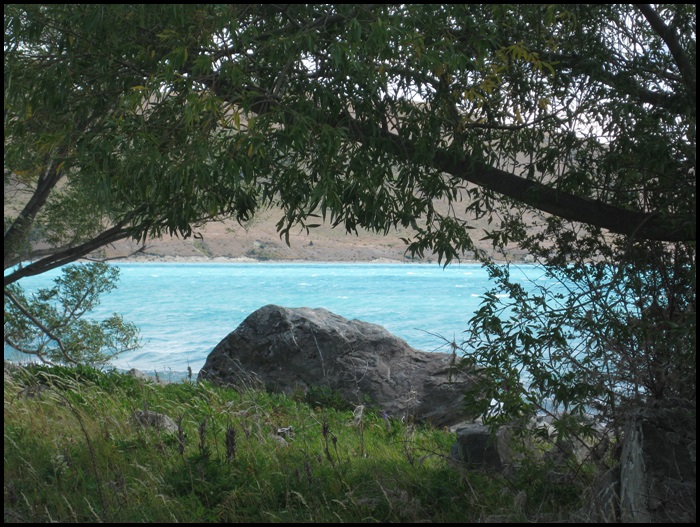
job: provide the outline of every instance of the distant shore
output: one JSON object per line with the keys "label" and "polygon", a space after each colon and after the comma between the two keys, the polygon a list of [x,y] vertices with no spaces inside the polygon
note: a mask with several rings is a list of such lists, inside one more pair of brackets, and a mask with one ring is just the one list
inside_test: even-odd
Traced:
{"label": "distant shore", "polygon": [[229,263],[233,264],[238,263],[259,263],[263,264],[268,263],[278,264],[283,263],[328,263],[332,264],[341,263],[371,263],[394,264],[429,263],[425,261],[398,260],[386,258],[378,258],[366,260],[360,260],[356,259],[350,260],[341,259],[331,260],[290,259],[254,258],[245,256],[235,257],[227,257],[223,256],[209,257],[204,257],[172,255],[145,255],[147,256],[134,257],[116,258],[112,260],[116,262],[131,263]]}
{"label": "distant shore", "polygon": [[[138,242],[131,240],[120,240],[103,248],[89,257],[115,262],[202,263],[364,263],[395,264],[438,263],[438,255],[427,251],[421,257],[412,257],[406,253],[408,246],[404,240],[412,238],[412,233],[398,230],[387,235],[361,231],[356,235],[325,225],[306,232],[291,233],[287,244],[277,230],[278,217],[271,211],[259,215],[249,224],[242,226],[233,221],[215,222],[202,227],[186,239],[170,236]],[[506,256],[510,261],[527,263],[527,254],[514,248]],[[486,241],[477,241],[477,247],[501,260],[504,256],[495,253]],[[461,263],[478,263],[470,254]]]}
{"label": "distant shore", "polygon": [[[326,264],[401,265],[429,265],[440,264],[435,260],[402,260],[387,258],[357,259],[343,259],[339,258],[334,260],[296,259],[259,259],[248,257],[227,257],[219,256],[210,258],[174,255],[145,255],[138,257],[113,257],[108,259],[108,263],[123,263],[127,264],[150,263],[211,264],[305,264]],[[463,259],[452,263],[471,264],[480,264],[479,260]],[[91,261],[87,259],[83,261]]]}

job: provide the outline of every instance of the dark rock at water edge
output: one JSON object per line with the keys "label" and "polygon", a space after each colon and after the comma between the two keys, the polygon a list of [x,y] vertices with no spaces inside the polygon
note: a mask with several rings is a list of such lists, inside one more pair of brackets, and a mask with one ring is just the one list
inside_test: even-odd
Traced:
{"label": "dark rock at water edge", "polygon": [[508,427],[502,427],[493,433],[489,426],[476,422],[474,423],[463,423],[456,431],[457,440],[451,451],[451,457],[472,467],[488,470],[504,471],[511,461],[512,455],[510,442],[511,438]]}
{"label": "dark rock at water edge", "polygon": [[464,393],[474,385],[475,375],[459,370],[451,354],[422,352],[411,347],[405,342],[378,325],[356,320],[348,320],[325,309],[291,308],[269,305],[252,313],[239,327],[220,342],[210,354],[199,374],[199,379],[209,380],[217,384],[239,386],[261,385],[268,389],[289,394],[312,387],[326,386],[335,390],[348,402],[359,404],[370,400],[392,417],[412,417],[441,427],[466,420],[469,416],[464,406]]}

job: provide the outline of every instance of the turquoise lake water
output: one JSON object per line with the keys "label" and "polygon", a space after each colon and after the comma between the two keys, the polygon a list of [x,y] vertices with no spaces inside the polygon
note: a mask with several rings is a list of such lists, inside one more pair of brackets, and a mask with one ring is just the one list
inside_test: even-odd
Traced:
{"label": "turquoise lake water", "polygon": [[[469,320],[482,301],[482,295],[493,287],[485,270],[479,264],[455,264],[444,268],[436,264],[350,264],[208,263],[194,264],[170,263],[120,263],[121,277],[118,288],[104,297],[102,303],[92,316],[97,319],[117,312],[140,327],[143,347],[138,350],[120,355],[112,363],[119,368],[137,368],[147,372],[185,372],[189,365],[196,374],[203,365],[210,351],[251,313],[266,304],[276,304],[287,307],[322,307],[349,319],[358,319],[381,325],[416,348],[426,351],[451,351],[445,341],[436,335],[460,342]],[[532,265],[511,269],[511,277],[526,284],[542,280],[542,271]],[[59,270],[22,280],[20,284],[28,290],[50,286]]]}

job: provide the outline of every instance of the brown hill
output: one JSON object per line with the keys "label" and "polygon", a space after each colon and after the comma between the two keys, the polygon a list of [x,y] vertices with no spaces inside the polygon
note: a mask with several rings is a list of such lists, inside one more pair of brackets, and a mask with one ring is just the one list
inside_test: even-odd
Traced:
{"label": "brown hill", "polygon": [[[215,222],[198,229],[193,237],[186,239],[171,237],[149,240],[144,244],[124,240],[108,247],[93,257],[126,258],[136,261],[204,261],[229,259],[259,261],[301,261],[366,262],[374,261],[417,262],[438,261],[434,254],[427,255],[422,259],[405,254],[406,246],[401,237],[411,238],[411,232],[403,229],[393,231],[386,235],[360,231],[359,235],[349,234],[341,227],[335,229],[326,224],[306,232],[300,229],[290,235],[290,246],[277,233],[276,224],[282,215],[279,211],[269,210],[261,213],[251,222],[243,226],[234,221]],[[482,238],[485,222],[477,222],[474,239]],[[519,261],[526,256],[514,250],[509,257]],[[491,242],[479,242],[481,248],[488,250]]]}

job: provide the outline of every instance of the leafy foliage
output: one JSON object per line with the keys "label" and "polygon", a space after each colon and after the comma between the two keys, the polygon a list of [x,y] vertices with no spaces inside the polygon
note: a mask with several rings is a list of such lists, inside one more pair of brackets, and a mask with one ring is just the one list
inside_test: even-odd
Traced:
{"label": "leafy foliage", "polygon": [[30,298],[14,283],[5,288],[4,330],[6,342],[20,352],[37,357],[44,362],[55,363],[100,364],[108,362],[116,354],[133,349],[138,346],[138,331],[134,325],[125,321],[117,313],[99,322],[84,318],[99,304],[99,297],[115,288],[120,270],[101,263],[63,267],[61,276],[55,279],[55,287],[40,290]]}
{"label": "leafy foliage", "polygon": [[[173,234],[188,236],[200,222],[225,216],[247,221],[261,208],[278,204],[284,211],[278,227],[283,235],[296,225],[308,228],[321,218],[352,232],[361,227],[387,233],[397,225],[415,229],[407,248],[416,254],[431,249],[447,262],[473,249],[469,217],[506,215],[515,202],[556,216],[640,238],[676,241],[695,240],[694,193],[694,7],[662,6],[658,12],[618,5],[571,6],[411,5],[221,5],[71,5],[10,5],[5,8],[5,175],[11,186],[34,196],[5,230],[5,267],[34,255],[42,258],[8,276],[5,283],[63,264],[114,240]],[[496,244],[517,241],[526,225],[514,215],[489,234]],[[57,251],[36,254],[23,241],[38,228]],[[447,202],[447,209],[435,207],[435,199]]]}
{"label": "leafy foliage", "polygon": [[[627,410],[651,398],[678,397],[692,399],[696,396],[696,355],[695,274],[694,251],[680,244],[667,248],[658,243],[649,242],[625,248],[628,256],[620,262],[618,252],[611,249],[610,261],[571,260],[564,266],[548,265],[543,267],[546,277],[555,279],[556,286],[545,287],[535,282],[527,290],[509,276],[508,267],[490,266],[498,285],[486,298],[471,321],[467,339],[462,346],[467,351],[465,360],[484,370],[483,382],[471,395],[472,403],[488,414],[488,401],[495,399],[503,404],[502,413],[489,416],[494,422],[530,415],[535,411],[579,416],[592,413],[610,424],[623,419]],[[570,420],[565,423],[575,427],[582,421]]]}

